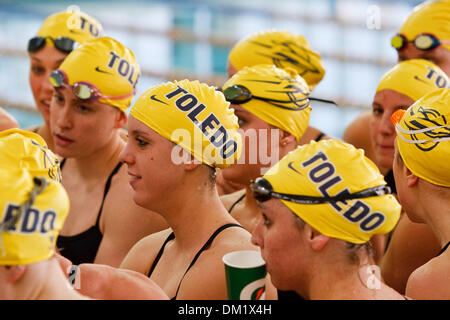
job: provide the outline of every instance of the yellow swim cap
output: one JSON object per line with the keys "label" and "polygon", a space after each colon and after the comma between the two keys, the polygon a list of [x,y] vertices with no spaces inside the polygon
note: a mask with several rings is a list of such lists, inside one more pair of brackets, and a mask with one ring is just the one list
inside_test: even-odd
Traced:
{"label": "yellow swim cap", "polygon": [[416,101],[426,94],[439,88],[447,87],[450,83],[448,76],[436,65],[430,61],[422,59],[413,59],[400,62],[384,74],[376,90],[376,92],[386,89],[391,89],[407,96],[413,100]]}
{"label": "yellow swim cap", "polygon": [[[415,7],[402,26],[399,33],[403,34],[408,40],[413,40],[418,35],[424,33],[428,33],[432,34],[442,41],[450,41],[450,0],[443,0],[441,1],[427,1]],[[448,50],[450,50],[450,44],[441,44]]]}
{"label": "yellow swim cap", "polygon": [[260,64],[272,64],[280,68],[290,67],[296,70],[298,74],[304,78],[311,90],[324,78],[325,71],[319,54],[311,50],[307,41],[303,36],[293,34],[288,31],[268,30],[256,33],[238,42],[232,49],[229,55],[229,60],[236,69],[238,70]]}
{"label": "yellow swim cap", "polygon": [[222,94],[212,87],[197,81],[182,80],[160,84],[147,90],[136,102],[130,111],[130,115],[139,120],[165,138],[179,145],[189,152],[199,161],[213,167],[224,168],[234,163],[240,156],[242,146],[241,135],[236,131],[239,127],[237,118]]}
{"label": "yellow swim cap", "polygon": [[450,105],[450,89],[446,88],[442,88],[426,95],[412,105],[406,111],[399,110],[391,116],[395,126],[398,138],[396,138],[398,150],[407,168],[415,175],[433,184],[446,187],[450,187]]}
{"label": "yellow swim cap", "polygon": [[[225,83],[222,89],[227,100],[232,103],[240,105],[247,110],[268,123],[277,127],[293,135],[299,141],[308,126],[311,110],[308,97],[309,93],[308,86],[303,78],[296,73],[295,70],[289,68],[285,69],[278,68],[273,65],[259,65],[252,67],[246,67],[237,73]],[[252,99],[244,103],[239,103],[233,100],[233,95],[231,90],[235,91],[240,88],[250,92]]]}
{"label": "yellow swim cap", "polygon": [[67,76],[69,84],[73,86],[76,82],[87,82],[93,85],[99,89],[101,95],[114,98],[101,98],[97,101],[116,107],[125,113],[131,102],[140,73],[140,68],[136,61],[134,54],[130,49],[124,46],[119,42],[109,37],[102,37],[85,42],[84,44],[69,54],[61,65],[59,69],[63,71]]}
{"label": "yellow swim cap", "polygon": [[[103,32],[102,25],[97,20],[83,12],[75,11],[65,11],[53,14],[47,17],[44,21],[36,36],[45,37],[50,37],[54,39],[61,37],[67,37],[81,44],[88,40],[102,36]],[[47,41],[47,45],[53,46],[53,42],[48,40]]]}
{"label": "yellow swim cap", "polygon": [[374,234],[386,234],[394,228],[400,216],[401,207],[393,195],[387,194],[385,187],[386,183],[375,164],[365,156],[362,149],[357,149],[351,145],[337,140],[332,139],[314,142],[301,146],[287,155],[263,176],[271,185],[274,192],[296,195],[319,197],[326,197],[352,194],[376,187],[376,191],[369,192],[373,196],[356,199],[320,204],[302,204],[284,200],[280,200],[304,221],[326,236],[335,238],[358,244],[367,242]]}
{"label": "yellow swim cap", "polygon": [[8,130],[0,131],[0,149],[1,147],[0,158],[1,168],[7,170],[22,170],[30,172],[33,176],[44,176],[50,179],[60,182],[61,180],[59,161],[55,154],[49,150],[45,141],[40,135],[32,132],[19,129],[10,129]]}
{"label": "yellow swim cap", "polygon": [[56,161],[56,156],[48,150],[44,141],[36,134],[18,129],[13,129],[0,132],[0,176],[0,265],[22,265],[34,263],[47,259],[53,255],[58,232],[62,227],[69,210],[69,198],[61,184],[55,178],[51,169]]}

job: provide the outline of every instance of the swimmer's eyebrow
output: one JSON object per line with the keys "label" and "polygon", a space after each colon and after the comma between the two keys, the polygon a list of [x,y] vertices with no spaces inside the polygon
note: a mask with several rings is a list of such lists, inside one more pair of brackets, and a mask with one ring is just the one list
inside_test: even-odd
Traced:
{"label": "swimmer's eyebrow", "polygon": [[149,134],[144,131],[137,129],[135,129],[131,131],[131,134],[134,136],[140,135],[149,137]]}
{"label": "swimmer's eyebrow", "polygon": [[[59,66],[65,59],[66,58],[64,58],[57,60],[54,64],[55,67],[56,65],[55,71]],[[36,60],[38,62],[42,63],[42,60],[36,57],[32,56],[31,58],[32,60]]]}

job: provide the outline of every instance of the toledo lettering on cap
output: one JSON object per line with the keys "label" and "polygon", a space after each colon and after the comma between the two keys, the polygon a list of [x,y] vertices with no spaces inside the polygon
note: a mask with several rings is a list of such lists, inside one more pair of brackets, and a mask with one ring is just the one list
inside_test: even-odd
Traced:
{"label": "toledo lettering on cap", "polygon": [[124,58],[123,58],[111,50],[109,53],[110,53],[111,57],[108,63],[108,67],[112,69],[116,69],[119,75],[123,77],[134,87],[135,87],[138,80],[139,75],[137,72],[134,80],[133,78],[135,75],[135,66],[131,64]]}
{"label": "toledo lettering on cap", "polygon": [[[165,95],[165,98],[171,99],[183,92],[183,95],[179,96],[175,102],[176,107],[183,112],[191,111],[185,116],[196,126],[201,130],[203,134],[216,148],[220,148],[220,154],[223,159],[227,159],[235,153],[238,147],[236,141],[229,138],[227,131],[215,114],[212,111],[201,123],[196,117],[208,107],[201,103],[197,104],[199,102],[197,98],[186,90],[178,86],[177,89]],[[212,130],[217,129],[218,129],[211,134]]]}
{"label": "toledo lettering on cap", "polygon": [[94,37],[98,37],[99,35],[99,30],[95,25],[91,23],[86,19],[84,17],[80,16],[81,23],[80,28],[80,29],[85,30],[85,27],[89,26],[89,33]]}
{"label": "toledo lettering on cap", "polygon": [[95,25],[87,19],[80,14],[79,9],[78,7],[69,17],[67,21],[67,27],[70,29],[80,29],[84,31],[88,30],[88,31],[92,36],[96,38],[99,36],[100,32],[96,25]]}
{"label": "toledo lettering on cap", "polygon": [[[333,186],[343,180],[341,176],[336,173],[336,169],[333,163],[328,158],[324,152],[320,151],[302,163],[303,168],[310,167],[308,174],[309,178],[314,184],[318,185],[318,190],[326,197],[331,197],[327,191]],[[352,223],[356,223],[362,231],[369,232],[379,227],[387,218],[382,213],[376,212],[372,212],[370,207],[362,201],[358,200],[349,208],[345,208],[338,205],[338,203],[330,203],[333,208],[347,220]],[[335,195],[337,196],[344,195],[350,195],[349,189],[345,188]],[[348,202],[344,200],[342,203],[348,206]]]}
{"label": "toledo lettering on cap", "polygon": [[[27,210],[16,225],[9,228],[8,232],[12,233],[29,234],[36,232],[43,234],[45,234],[55,229],[56,212],[52,210],[41,211],[37,208],[32,207]],[[13,216],[14,212],[20,210],[20,206],[17,204],[9,203],[6,208],[3,222],[10,220]]]}
{"label": "toledo lettering on cap", "polygon": [[447,80],[435,70],[427,66],[428,72],[426,76],[429,79],[433,81],[434,74],[436,77],[434,80],[434,82],[437,88],[446,88],[447,86]]}

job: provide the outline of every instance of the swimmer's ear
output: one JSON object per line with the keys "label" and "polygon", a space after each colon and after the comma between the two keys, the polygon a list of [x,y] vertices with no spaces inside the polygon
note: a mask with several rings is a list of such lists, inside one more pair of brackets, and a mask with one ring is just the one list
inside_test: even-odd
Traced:
{"label": "swimmer's ear", "polygon": [[185,156],[185,158],[183,162],[183,165],[186,171],[191,171],[197,168],[202,163],[197,160],[196,160],[194,156],[188,153],[186,153]]}
{"label": "swimmer's ear", "polygon": [[404,166],[400,169],[404,171],[404,175],[406,178],[407,186],[409,187],[413,187],[418,184],[419,178],[415,175],[408,169],[406,165],[402,165]]}
{"label": "swimmer's ear", "polygon": [[285,146],[291,144],[291,143],[295,143],[296,141],[295,137],[291,134],[283,130],[280,130],[280,133],[279,142],[281,146]]}
{"label": "swimmer's ear", "polygon": [[119,110],[117,110],[117,113],[115,121],[115,128],[123,128],[127,123],[127,115],[123,112]]}
{"label": "swimmer's ear", "polygon": [[314,251],[318,251],[322,250],[327,243],[329,239],[330,238],[322,234],[318,231],[313,228],[310,225],[306,224],[304,230],[307,237],[307,241],[311,247]]}
{"label": "swimmer's ear", "polygon": [[15,266],[1,266],[1,267],[6,274],[7,282],[10,283],[14,283],[18,281],[23,276],[25,272],[27,267],[24,265],[19,265]]}

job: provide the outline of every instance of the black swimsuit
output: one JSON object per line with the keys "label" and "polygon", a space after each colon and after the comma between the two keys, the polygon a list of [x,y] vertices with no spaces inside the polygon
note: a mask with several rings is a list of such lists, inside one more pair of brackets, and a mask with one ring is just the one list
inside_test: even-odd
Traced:
{"label": "black swimsuit", "polygon": [[[103,236],[100,230],[99,223],[105,199],[110,187],[112,178],[119,170],[122,164],[120,161],[109,176],[105,185],[102,202],[98,213],[95,225],[80,233],[72,236],[66,236],[60,235],[57,239],[57,246],[60,251],[60,254],[67,258],[75,265],[83,263],[93,263],[100,245]],[[63,159],[60,165],[61,171],[65,163],[66,159]]]}
{"label": "black swimsuit", "polygon": [[[203,251],[207,250],[217,235],[222,231],[227,228],[232,227],[243,227],[239,224],[235,224],[229,223],[231,224],[226,224],[218,228],[210,237],[203,246],[197,253],[189,266],[185,272],[178,286],[175,296],[170,300],[175,300],[177,296],[182,282],[184,278],[187,273],[195,263]],[[166,245],[171,240],[175,239],[175,234],[172,232],[167,238],[163,244],[156,257],[152,265],[148,274],[149,279],[153,272],[163,253]]]}

